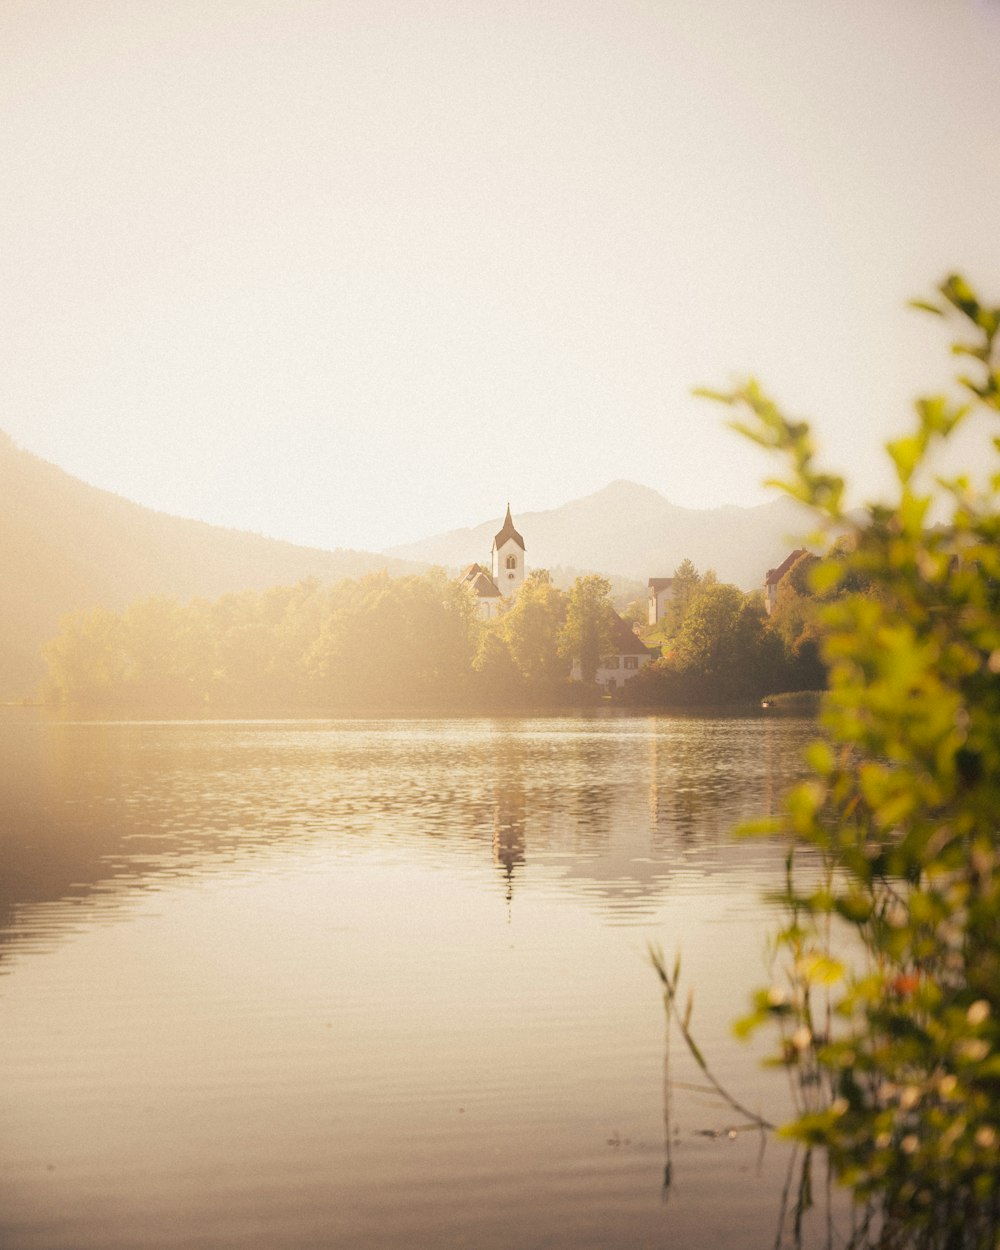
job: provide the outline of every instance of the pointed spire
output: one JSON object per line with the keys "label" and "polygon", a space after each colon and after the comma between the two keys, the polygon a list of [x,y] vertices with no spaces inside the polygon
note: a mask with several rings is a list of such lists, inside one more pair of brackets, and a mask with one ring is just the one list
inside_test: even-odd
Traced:
{"label": "pointed spire", "polygon": [[506,541],[513,539],[525,551],[525,546],[523,538],[515,528],[512,519],[510,505],[508,500],[506,515],[502,528],[494,538],[494,549],[499,549]]}

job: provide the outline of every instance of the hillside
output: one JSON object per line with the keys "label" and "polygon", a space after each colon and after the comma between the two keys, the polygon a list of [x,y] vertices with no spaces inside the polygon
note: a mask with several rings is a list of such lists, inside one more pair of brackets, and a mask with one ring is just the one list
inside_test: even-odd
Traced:
{"label": "hillside", "polygon": [[402,560],[366,552],[313,549],[160,513],[93,486],[18,448],[7,435],[0,431],[0,566],[4,574],[0,591],[0,700],[33,694],[43,673],[40,646],[57,631],[60,618],[73,609],[97,605],[115,608],[157,592],[184,599],[292,583],[311,576],[326,582],[383,568],[402,573],[411,568]]}
{"label": "hillside", "polygon": [[[594,494],[548,511],[529,513],[514,511],[516,525],[525,538],[528,568],[567,566],[640,580],[644,584],[649,577],[669,577],[685,557],[702,570],[714,568],[720,579],[748,590],[760,588],[768,568],[778,565],[808,527],[803,511],[784,497],[753,508],[730,506],[707,510],[680,508],[650,488],[619,480]],[[393,556],[456,567],[474,560],[488,563],[492,540],[503,519],[499,516],[474,528],[458,530],[389,550]]]}

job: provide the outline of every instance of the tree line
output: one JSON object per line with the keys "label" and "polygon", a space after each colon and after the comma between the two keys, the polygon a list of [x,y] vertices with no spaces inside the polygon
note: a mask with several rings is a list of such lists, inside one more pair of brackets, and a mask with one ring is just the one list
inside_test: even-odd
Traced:
{"label": "tree line", "polygon": [[[379,573],[325,585],[314,579],[289,586],[182,602],[162,595],[142,599],[117,612],[100,606],[70,614],[44,652],[48,672],[42,695],[50,703],[239,709],[282,708],[517,707],[568,704],[598,697],[593,678],[603,656],[613,651],[621,623],[613,608],[609,580],[597,575],[578,576],[568,590],[559,589],[545,570],[531,572],[515,599],[492,621],[482,621],[471,592],[439,569],[398,578]],[[817,675],[766,617],[761,598],[701,574],[686,560],[678,569],[668,620],[652,636],[651,645],[663,644],[664,656],[642,670],[617,696],[627,703],[672,706],[737,703],[780,689],[800,689]],[[646,605],[640,600],[624,613],[635,622]]]}

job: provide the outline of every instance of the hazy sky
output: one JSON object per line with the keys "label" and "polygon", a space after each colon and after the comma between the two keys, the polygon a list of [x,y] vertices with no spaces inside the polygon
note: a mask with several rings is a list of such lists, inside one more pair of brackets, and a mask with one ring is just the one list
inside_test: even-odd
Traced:
{"label": "hazy sky", "polygon": [[645,483],[685,506],[760,502],[764,459],[723,428],[724,413],[689,393],[753,371],[794,412],[812,416],[829,460],[875,489],[883,439],[906,420],[911,395],[943,384],[952,368],[943,327],[904,308],[955,267],[1000,300],[1000,0],[157,0],[0,0],[0,332],[0,423],[18,443],[89,481],[160,509],[321,546],[381,547],[500,515],[556,506],[622,477]]}

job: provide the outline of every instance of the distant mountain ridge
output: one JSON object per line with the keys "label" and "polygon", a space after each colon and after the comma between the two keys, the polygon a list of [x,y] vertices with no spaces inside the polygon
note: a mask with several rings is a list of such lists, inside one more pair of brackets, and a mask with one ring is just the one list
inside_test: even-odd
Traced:
{"label": "distant mountain ridge", "polygon": [[310,576],[328,582],[385,568],[392,574],[416,571],[412,564],[380,554],[347,550],[323,551],[158,512],[86,483],[19,447],[0,430],[0,669],[0,698],[9,699],[33,694],[43,673],[40,647],[58,631],[60,618],[72,610],[100,605],[115,609],[157,592],[185,600],[297,582]]}
{"label": "distant mountain ridge", "polygon": [[[532,513],[513,510],[515,523],[525,540],[528,569],[567,566],[646,581],[650,577],[669,577],[686,557],[702,571],[713,568],[720,579],[748,590],[761,588],[768,568],[778,565],[809,527],[807,513],[791,499],[782,498],[750,508],[731,505],[705,510],[679,507],[651,488],[619,479],[596,493],[551,510]],[[488,564],[492,541],[502,522],[502,512],[495,520],[388,549],[387,555],[457,568],[472,561]]]}

